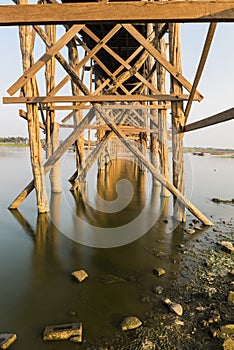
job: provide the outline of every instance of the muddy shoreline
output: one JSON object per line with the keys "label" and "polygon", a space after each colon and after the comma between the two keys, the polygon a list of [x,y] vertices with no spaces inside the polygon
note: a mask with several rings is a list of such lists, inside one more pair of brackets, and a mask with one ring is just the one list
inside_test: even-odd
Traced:
{"label": "muddy shoreline", "polygon": [[[234,224],[233,220],[225,223],[221,220],[215,224],[215,228],[210,228],[192,235],[184,234],[184,242],[177,247],[177,252],[180,256],[181,269],[173,283],[167,285],[159,296],[150,289],[142,301],[150,303],[151,309],[141,320],[143,325],[139,328],[124,332],[117,328],[115,334],[110,338],[101,337],[91,342],[85,339],[82,345],[76,348],[88,349],[133,350],[139,349],[146,350],[154,349],[161,350],[184,350],[191,349],[202,350],[206,349],[213,350],[224,349],[225,338],[221,333],[222,326],[234,323],[234,312],[233,303],[228,302],[228,295],[234,288],[233,282],[234,278],[233,274],[234,264],[233,254],[224,251],[220,245],[222,241],[233,242],[234,234]],[[181,304],[183,308],[183,316],[178,316],[169,311],[162,301],[162,297],[167,297],[176,302]],[[160,279],[154,285],[160,285]],[[190,227],[188,221],[186,228]],[[181,225],[180,229],[186,229]]]}

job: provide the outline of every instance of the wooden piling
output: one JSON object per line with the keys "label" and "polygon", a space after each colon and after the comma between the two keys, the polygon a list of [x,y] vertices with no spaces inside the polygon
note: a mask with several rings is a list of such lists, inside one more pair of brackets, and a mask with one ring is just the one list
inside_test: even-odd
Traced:
{"label": "wooden piling", "polygon": [[[37,105],[28,103],[27,106],[27,112],[28,128],[30,151],[32,168],[34,179],[34,186],[36,190],[37,203],[38,213],[44,213],[49,211],[49,206],[46,191],[44,177],[44,171],[42,153],[41,143],[40,138],[40,129],[39,120],[38,109]],[[31,31],[31,26],[20,26],[19,28],[20,44],[22,57],[23,69],[25,71],[30,68],[33,63],[33,53],[34,37]],[[33,96],[37,94],[37,87],[35,77],[28,81],[23,90],[26,96]],[[20,0],[20,4],[27,4],[29,0]]]}
{"label": "wooden piling", "polygon": [[[159,152],[160,164],[162,175],[169,181],[170,178],[169,169],[168,142],[168,134],[167,129],[168,131],[167,120],[167,110],[163,109],[158,109],[158,132]],[[161,65],[157,63],[157,87],[162,94],[166,93],[166,72],[165,68]],[[166,47],[165,38],[163,35],[158,41],[156,47],[165,59],[166,57]],[[162,186],[161,191],[161,196],[166,197],[170,196],[169,190]],[[164,26],[163,24],[156,24],[155,27],[156,32],[160,32]],[[166,103],[163,101],[159,101],[157,104],[162,105]]]}
{"label": "wooden piling", "polygon": [[[185,120],[183,108],[183,102],[171,102],[171,110],[172,116],[171,120],[172,128],[172,156],[173,178],[173,183],[176,188],[184,195],[185,191],[185,183],[183,147],[183,142],[184,134],[179,132],[182,128],[183,130]],[[178,74],[182,72],[181,55],[180,28],[180,24],[169,24],[169,40],[170,60],[176,69]],[[174,195],[174,216],[178,221],[182,222],[186,222],[186,216],[185,207],[183,203],[177,200],[177,199]],[[180,94],[182,91],[182,87],[180,83],[173,77],[171,77],[171,93]]]}

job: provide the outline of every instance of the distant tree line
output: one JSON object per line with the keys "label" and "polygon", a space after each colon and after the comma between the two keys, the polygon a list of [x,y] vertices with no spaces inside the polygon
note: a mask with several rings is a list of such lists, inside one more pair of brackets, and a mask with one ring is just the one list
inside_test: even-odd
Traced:
{"label": "distant tree line", "polygon": [[9,137],[0,137],[0,143],[6,143],[23,144],[28,144],[28,138],[19,136],[15,137],[11,136]]}

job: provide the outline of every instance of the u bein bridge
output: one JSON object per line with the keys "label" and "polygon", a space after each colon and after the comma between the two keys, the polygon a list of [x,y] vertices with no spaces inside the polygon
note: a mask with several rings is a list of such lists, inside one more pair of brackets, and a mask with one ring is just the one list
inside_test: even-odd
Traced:
{"label": "u bein bridge", "polygon": [[[138,161],[143,172],[146,168],[152,174],[155,186],[161,184],[161,196],[168,197],[171,193],[174,198],[174,217],[181,222],[186,222],[186,208],[206,226],[214,225],[185,196],[183,145],[184,133],[233,119],[234,115],[234,108],[190,124],[187,123],[193,101],[202,101],[203,96],[197,89],[209,52],[218,22],[234,22],[234,1],[130,1],[126,2],[110,1],[86,1],[64,0],[62,4],[55,0],[39,0],[32,4],[28,4],[28,0],[13,0],[12,5],[0,5],[0,26],[19,26],[19,37],[22,56],[23,73],[7,91],[10,96],[2,98],[5,104],[24,104],[26,109],[19,110],[19,116],[27,120],[33,178],[12,203],[9,208],[16,209],[35,188],[38,213],[48,212],[49,208],[44,177],[50,172],[51,192],[61,192],[59,160],[72,145],[75,145],[76,158],[75,171],[70,179],[72,191],[76,191],[84,180],[90,168],[98,159],[100,171],[104,171],[109,159],[124,149],[130,151]],[[189,82],[183,74],[180,35],[180,22],[208,22],[209,26],[199,64],[193,82]],[[85,153],[84,134],[90,138],[91,130],[96,130],[97,145]],[[45,51],[39,59],[34,59],[34,49],[37,36],[45,45]],[[40,137],[41,129],[46,136],[46,161],[44,165]],[[61,128],[71,128],[71,134],[60,144],[58,136]],[[168,139],[172,142],[172,184],[170,180]],[[57,83],[57,65],[61,65],[65,72],[64,77]],[[41,70],[45,71],[44,79],[38,79],[37,74]],[[170,115],[171,131],[168,131],[168,115]],[[43,96],[39,91],[46,91]]]}

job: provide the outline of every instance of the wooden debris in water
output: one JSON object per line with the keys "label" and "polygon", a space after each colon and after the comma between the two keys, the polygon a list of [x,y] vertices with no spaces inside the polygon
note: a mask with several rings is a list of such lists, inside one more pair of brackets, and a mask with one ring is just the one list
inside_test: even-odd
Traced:
{"label": "wooden debris in water", "polygon": [[82,342],[82,324],[80,323],[71,323],[69,324],[65,324],[53,326],[48,326],[46,327],[44,332],[43,339],[44,341],[61,340],[65,340],[76,338],[76,342]]}
{"label": "wooden debris in water", "polygon": [[5,334],[0,334],[0,349],[5,349],[9,348],[11,344],[12,344],[16,341],[17,337],[16,334],[4,333]]}

